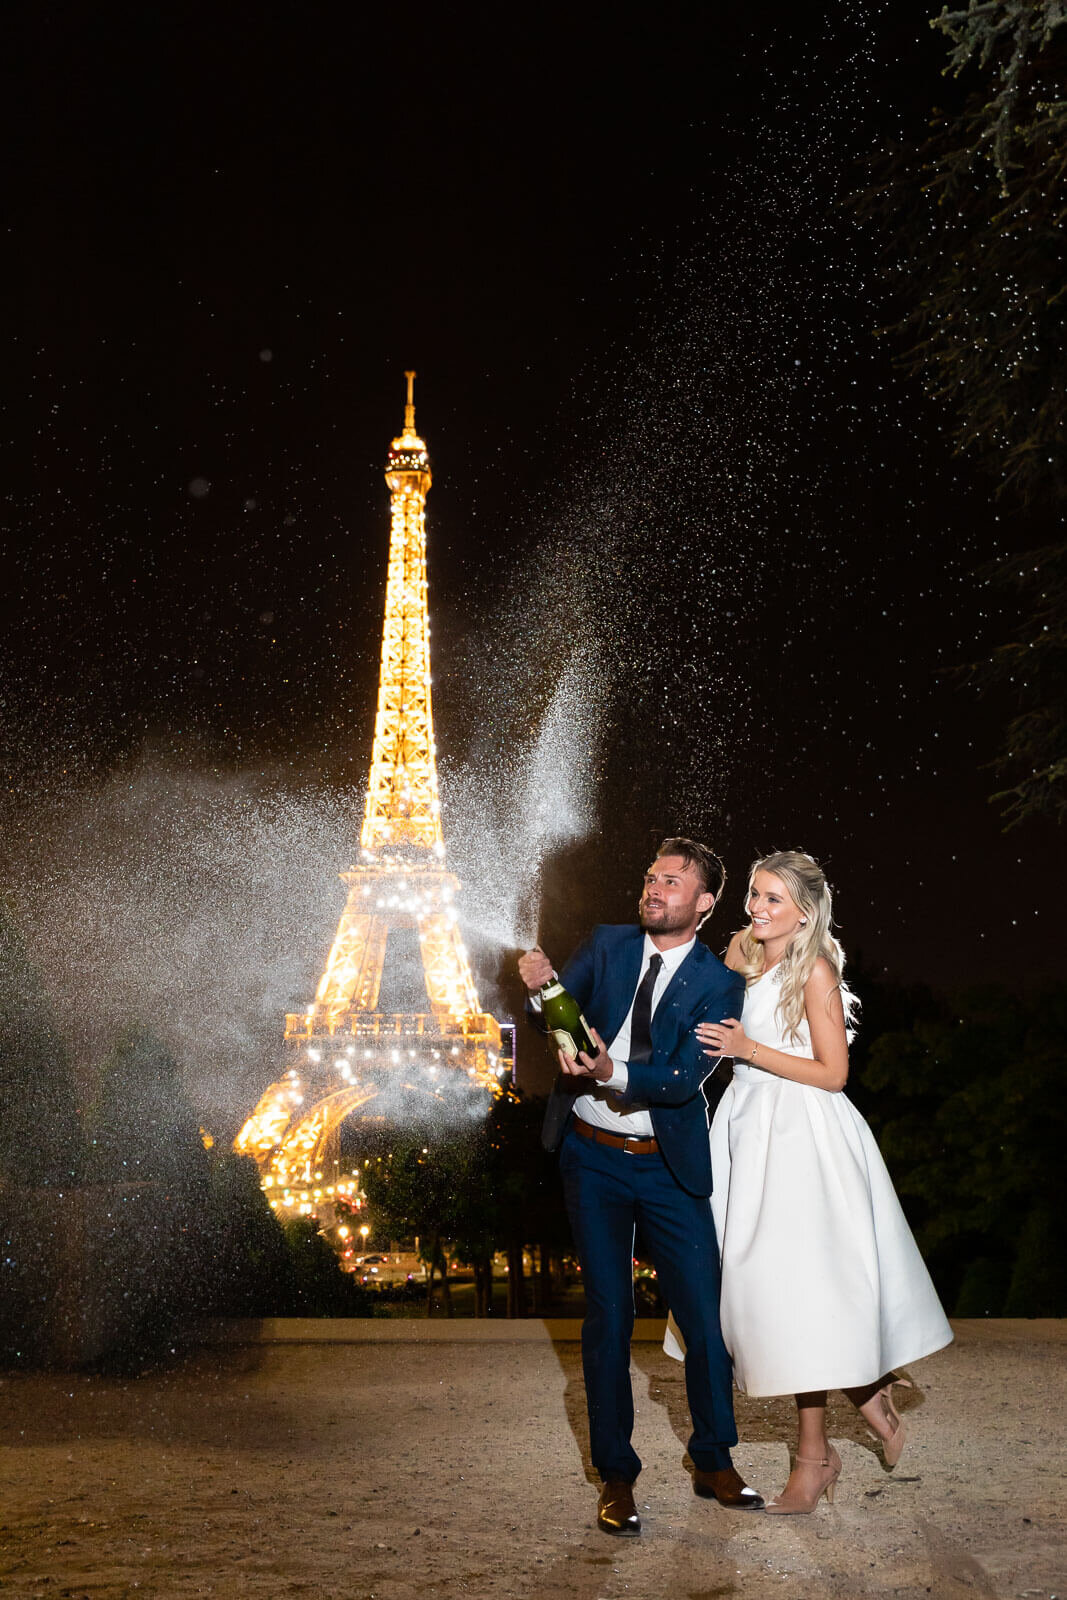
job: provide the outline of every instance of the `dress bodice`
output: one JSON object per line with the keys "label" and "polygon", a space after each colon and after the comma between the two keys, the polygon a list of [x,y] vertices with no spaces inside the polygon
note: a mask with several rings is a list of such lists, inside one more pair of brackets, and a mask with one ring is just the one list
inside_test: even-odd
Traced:
{"label": "dress bodice", "polygon": [[[750,1040],[786,1054],[814,1059],[807,1019],[800,1020],[797,1039],[787,1039],[785,1027],[778,1013],[781,967],[777,964],[746,989],[741,1019],[744,1032]],[[773,1078],[778,1082],[784,1081],[748,1062],[735,1059],[734,1076],[755,1081]]]}

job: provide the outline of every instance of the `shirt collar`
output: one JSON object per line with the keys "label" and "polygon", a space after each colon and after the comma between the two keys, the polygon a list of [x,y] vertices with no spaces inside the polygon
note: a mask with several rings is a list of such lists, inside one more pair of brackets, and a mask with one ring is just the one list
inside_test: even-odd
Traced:
{"label": "shirt collar", "polygon": [[653,942],[650,935],[646,933],[644,939],[642,971],[647,969],[651,955],[657,954],[662,957],[663,969],[669,976],[673,975],[692,950],[697,941],[696,936],[686,943],[672,948],[666,951],[659,951]]}

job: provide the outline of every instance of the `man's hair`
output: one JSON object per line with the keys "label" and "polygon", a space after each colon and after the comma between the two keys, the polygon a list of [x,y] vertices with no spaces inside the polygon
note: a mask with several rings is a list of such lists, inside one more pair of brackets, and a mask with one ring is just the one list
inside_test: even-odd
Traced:
{"label": "man's hair", "polygon": [[682,858],[685,865],[694,867],[702,881],[704,891],[710,893],[718,900],[726,880],[725,868],[719,857],[705,845],[686,837],[671,837],[663,840],[656,850],[656,859],[666,856],[676,855]]}

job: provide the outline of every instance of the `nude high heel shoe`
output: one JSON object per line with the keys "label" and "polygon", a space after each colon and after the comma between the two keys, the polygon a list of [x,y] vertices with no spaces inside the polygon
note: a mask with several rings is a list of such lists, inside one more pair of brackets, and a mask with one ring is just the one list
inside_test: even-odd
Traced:
{"label": "nude high heel shoe", "polygon": [[834,1489],[841,1470],[840,1458],[832,1445],[828,1445],[826,1455],[819,1458],[796,1457],[796,1467],[809,1466],[822,1468],[813,1493],[810,1488],[805,1493],[799,1486],[791,1487],[796,1471],[795,1467],[781,1495],[767,1504],[764,1511],[769,1514],[811,1514],[824,1493],[828,1503],[833,1504]]}
{"label": "nude high heel shoe", "polygon": [[894,1378],[871,1398],[880,1402],[884,1419],[892,1430],[888,1437],[871,1430],[871,1436],[882,1443],[884,1459],[887,1467],[893,1468],[899,1460],[906,1440],[906,1433],[903,1421],[897,1411],[893,1402],[892,1392],[894,1385],[898,1384],[902,1387],[911,1389],[915,1386],[907,1379]]}

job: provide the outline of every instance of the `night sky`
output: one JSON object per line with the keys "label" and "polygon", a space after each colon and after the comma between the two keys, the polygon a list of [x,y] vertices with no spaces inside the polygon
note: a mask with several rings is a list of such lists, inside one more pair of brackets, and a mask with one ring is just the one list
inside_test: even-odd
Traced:
{"label": "night sky", "polygon": [[[589,690],[572,756],[596,824],[545,864],[542,936],[560,958],[591,921],[628,919],[649,846],[664,831],[692,832],[721,849],[732,875],[712,944],[738,925],[744,870],[755,852],[797,845],[827,865],[847,951],[875,969],[946,984],[1051,973],[1053,828],[1038,822],[1006,835],[988,797],[1007,704],[979,700],[952,670],[1012,635],[1012,601],[978,576],[993,557],[1044,542],[1049,530],[951,449],[952,418],[895,369],[893,341],[874,334],[899,311],[877,269],[906,245],[847,204],[880,147],[921,136],[930,107],[953,94],[925,5],[831,5],[814,25],[789,4],[728,10],[697,3],[640,8],[121,6],[25,6],[13,27],[3,418],[5,849],[10,877],[32,816],[149,766],[331,795],[360,784],[369,760],[388,531],[384,452],[402,420],[404,368],[417,368],[417,420],[434,462],[428,514],[434,685],[447,827],[462,835],[448,773],[488,768],[505,796],[509,755],[528,743],[567,663]],[[314,982],[337,914],[330,871],[323,940],[300,956]],[[477,851],[456,862],[476,890]]]}

